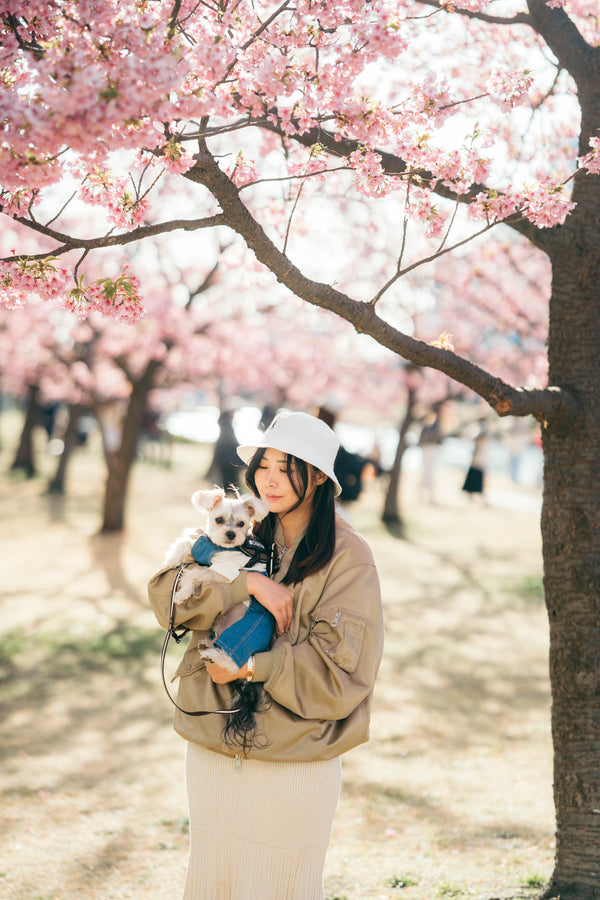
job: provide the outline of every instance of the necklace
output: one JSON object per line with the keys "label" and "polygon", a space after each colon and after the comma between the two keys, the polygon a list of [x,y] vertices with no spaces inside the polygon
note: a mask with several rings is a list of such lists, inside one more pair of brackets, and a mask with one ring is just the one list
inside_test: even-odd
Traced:
{"label": "necklace", "polygon": [[286,545],[282,546],[275,542],[276,544],[278,556],[278,562],[281,563],[281,561],[285,553],[287,552],[288,548]]}

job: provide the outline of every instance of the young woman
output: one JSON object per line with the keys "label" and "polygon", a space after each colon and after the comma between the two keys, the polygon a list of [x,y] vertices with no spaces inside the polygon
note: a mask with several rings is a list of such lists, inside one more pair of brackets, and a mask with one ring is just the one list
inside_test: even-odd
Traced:
{"label": "young woman", "polygon": [[[257,445],[237,448],[247,466],[247,485],[270,505],[270,513],[257,529],[257,536],[271,550],[275,565],[271,579],[257,573],[241,573],[232,583],[203,585],[196,596],[177,607],[176,625],[185,625],[192,630],[191,642],[179,667],[178,705],[186,710],[228,710],[240,679],[262,684],[265,701],[257,715],[257,738],[248,750],[227,727],[228,716],[220,713],[192,717],[177,710],[174,727],[186,741],[186,771],[190,821],[190,854],[184,900],[320,900],[323,896],[323,869],[341,784],[341,754],[367,740],[373,686],[382,653],[383,629],[379,582],[370,549],[352,526],[335,513],[335,496],[341,491],[333,469],[339,441],[327,424],[305,413],[279,413]],[[217,616],[252,595],[275,616],[277,632],[268,651],[258,653],[235,674],[203,660],[198,650]],[[149,597],[160,625],[168,628],[171,592],[177,570],[161,569],[149,583]]]}

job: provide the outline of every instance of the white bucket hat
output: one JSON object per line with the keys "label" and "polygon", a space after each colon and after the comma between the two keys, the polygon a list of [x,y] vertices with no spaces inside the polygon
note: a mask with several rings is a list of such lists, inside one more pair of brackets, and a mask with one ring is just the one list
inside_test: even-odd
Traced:
{"label": "white bucket hat", "polygon": [[294,456],[315,467],[334,482],[336,496],[340,494],[341,488],[334,472],[334,463],[340,444],[338,438],[332,429],[322,421],[307,413],[282,411],[274,418],[261,439],[256,445],[242,445],[237,448],[237,453],[247,465],[258,449],[272,448]]}

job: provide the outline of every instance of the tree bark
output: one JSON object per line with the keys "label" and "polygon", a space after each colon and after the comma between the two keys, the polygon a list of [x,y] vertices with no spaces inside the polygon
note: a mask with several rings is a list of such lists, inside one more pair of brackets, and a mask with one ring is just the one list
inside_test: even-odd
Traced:
{"label": "tree bark", "polygon": [[130,475],[137,453],[138,440],[147,403],[148,394],[153,386],[154,373],[160,364],[155,361],[151,361],[140,379],[132,383],[132,390],[123,422],[120,446],[112,453],[106,455],[108,473],[105,488],[101,533],[121,532],[125,526],[125,508]]}
{"label": "tree bark", "polygon": [[11,471],[23,471],[29,479],[36,474],[34,455],[33,436],[37,421],[39,406],[39,388],[37,384],[30,384],[27,393],[25,416],[17,450],[11,466]]}
{"label": "tree bark", "polygon": [[575,212],[562,229],[563,251],[554,257],[549,336],[549,379],[555,384],[566,386],[578,396],[583,413],[576,425],[566,429],[551,424],[543,429],[544,479],[542,522],[545,591],[550,629],[550,672],[552,691],[552,729],[554,749],[554,786],[557,833],[555,869],[546,896],[566,900],[598,900],[600,896],[600,398],[597,387],[600,383],[600,262],[599,179],[589,180]]}
{"label": "tree bark", "polygon": [[382,513],[382,522],[398,536],[402,537],[404,533],[404,520],[400,498],[401,475],[403,458],[407,447],[406,438],[407,433],[414,419],[414,410],[416,393],[414,388],[410,386],[407,389],[407,404],[404,417],[399,426],[399,438],[394,460],[391,470]]}
{"label": "tree bark", "polygon": [[70,405],[69,408],[67,425],[63,437],[63,449],[58,459],[56,470],[53,478],[49,481],[48,488],[48,493],[63,495],[65,492],[65,483],[68,466],[71,455],[77,444],[78,432],[78,423],[84,408],[79,405]]}

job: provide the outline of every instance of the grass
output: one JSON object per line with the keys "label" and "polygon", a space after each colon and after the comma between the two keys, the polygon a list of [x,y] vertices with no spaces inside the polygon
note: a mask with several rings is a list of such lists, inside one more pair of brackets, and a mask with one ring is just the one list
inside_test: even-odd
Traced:
{"label": "grass", "polygon": [[396,889],[400,889],[418,885],[418,881],[409,877],[405,876],[401,876],[393,875],[389,880],[389,886]]}

